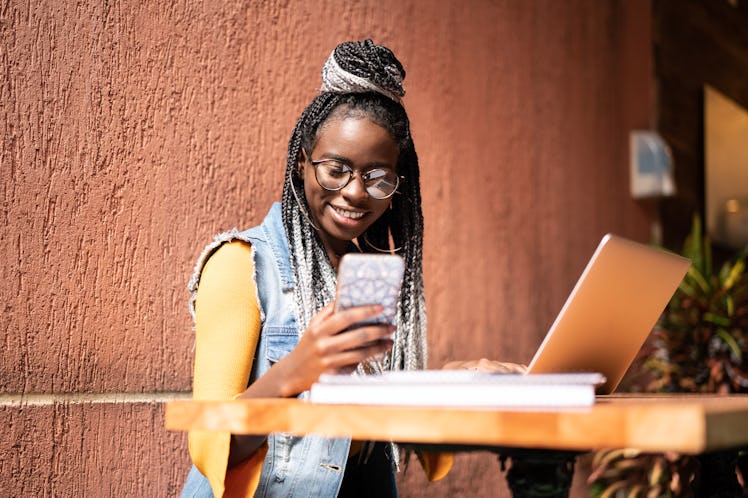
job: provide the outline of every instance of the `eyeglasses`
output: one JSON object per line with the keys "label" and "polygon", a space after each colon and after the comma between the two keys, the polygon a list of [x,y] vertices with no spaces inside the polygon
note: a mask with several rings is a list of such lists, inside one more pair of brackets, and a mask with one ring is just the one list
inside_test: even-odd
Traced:
{"label": "eyeglasses", "polygon": [[[349,165],[333,159],[323,159],[321,160],[309,160],[315,170],[315,177],[319,185],[326,190],[335,191],[341,190],[348,185],[353,178],[355,172]],[[359,174],[368,195],[375,199],[382,200],[391,197],[397,190],[401,178],[390,169],[384,168],[375,168]]]}

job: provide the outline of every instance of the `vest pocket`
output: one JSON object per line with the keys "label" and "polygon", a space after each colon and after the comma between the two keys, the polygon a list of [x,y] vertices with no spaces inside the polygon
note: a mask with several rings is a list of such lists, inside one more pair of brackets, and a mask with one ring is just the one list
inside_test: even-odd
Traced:
{"label": "vest pocket", "polygon": [[263,332],[266,338],[266,357],[271,365],[277,362],[291,352],[298,343],[298,335],[295,327],[266,327]]}

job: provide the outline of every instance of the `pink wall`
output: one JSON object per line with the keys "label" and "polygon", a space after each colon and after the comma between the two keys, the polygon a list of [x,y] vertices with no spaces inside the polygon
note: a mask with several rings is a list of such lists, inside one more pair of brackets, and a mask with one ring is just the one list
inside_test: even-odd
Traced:
{"label": "pink wall", "polygon": [[[280,192],[286,143],[297,117],[318,86],[321,65],[337,41],[370,37],[393,48],[407,69],[406,100],[422,165],[431,366],[440,367],[447,359],[489,357],[527,363],[601,236],[608,231],[647,241],[651,219],[648,208],[628,198],[627,131],[650,126],[652,110],[650,1],[447,1],[181,2],[12,2],[0,9],[0,169],[3,321],[0,333],[0,418],[7,429],[0,436],[0,493],[4,496],[174,496],[187,469],[185,436],[164,431],[160,399],[190,390],[192,337],[185,286],[199,250],[217,231],[256,224]],[[428,487],[415,467],[402,479],[405,496],[487,496],[503,482],[494,455],[459,455],[455,469],[444,481]],[[104,403],[90,402],[102,393],[115,393]]]}

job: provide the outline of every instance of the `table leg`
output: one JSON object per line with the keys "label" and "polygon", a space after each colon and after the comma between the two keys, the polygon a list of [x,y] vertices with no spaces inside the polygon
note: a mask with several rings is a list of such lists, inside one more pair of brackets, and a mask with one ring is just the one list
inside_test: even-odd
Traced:
{"label": "table leg", "polygon": [[505,458],[509,457],[511,464],[506,476],[509,487],[514,498],[568,498],[574,471],[574,466],[577,453],[554,451],[532,450],[518,450],[502,456],[502,465]]}
{"label": "table leg", "polygon": [[738,450],[705,453],[698,456],[700,467],[699,477],[695,485],[695,495],[699,497],[714,498],[732,498],[742,496],[742,489],[738,481],[736,473],[736,467],[738,460]]}

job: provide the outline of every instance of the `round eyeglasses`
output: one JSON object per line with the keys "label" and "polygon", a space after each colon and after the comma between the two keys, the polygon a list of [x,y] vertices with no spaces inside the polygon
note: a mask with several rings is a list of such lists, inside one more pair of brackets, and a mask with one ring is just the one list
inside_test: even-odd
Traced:
{"label": "round eyeglasses", "polygon": [[[333,159],[323,159],[321,160],[309,160],[315,171],[315,177],[319,185],[326,190],[335,191],[341,190],[348,185],[353,178],[355,172],[349,165]],[[389,198],[396,192],[401,178],[388,168],[375,168],[359,174],[363,182],[366,191],[372,198],[380,200]]]}

